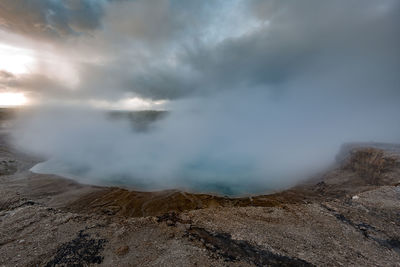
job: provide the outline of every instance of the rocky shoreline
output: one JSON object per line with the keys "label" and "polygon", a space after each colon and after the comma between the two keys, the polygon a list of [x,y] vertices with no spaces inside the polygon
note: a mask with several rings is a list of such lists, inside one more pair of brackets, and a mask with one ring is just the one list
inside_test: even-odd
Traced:
{"label": "rocky shoreline", "polygon": [[318,178],[285,191],[269,195],[237,198],[232,198],[202,194],[193,194],[174,190],[155,192],[139,192],[118,188],[83,185],[71,180],[56,176],[30,173],[29,169],[38,160],[15,151],[8,143],[6,132],[0,135],[0,266],[84,266],[91,265],[118,266],[157,266],[161,265],[186,266],[334,266],[343,265],[374,266],[400,266],[400,146],[387,144],[355,144],[344,146],[338,157],[337,167]]}

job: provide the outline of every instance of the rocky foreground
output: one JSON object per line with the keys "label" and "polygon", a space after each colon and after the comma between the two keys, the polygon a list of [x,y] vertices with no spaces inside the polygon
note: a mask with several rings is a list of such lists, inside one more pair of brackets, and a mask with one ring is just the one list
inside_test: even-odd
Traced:
{"label": "rocky foreground", "polygon": [[136,192],[123,189],[83,185],[61,177],[31,173],[29,169],[39,160],[13,150],[7,143],[7,133],[0,132],[0,266],[85,266],[89,265],[120,266],[271,266],[350,266],[400,266],[400,146],[383,144],[357,144],[344,146],[338,158],[337,167],[318,178],[286,191],[270,195],[241,198],[231,198],[175,191],[147,192]]}

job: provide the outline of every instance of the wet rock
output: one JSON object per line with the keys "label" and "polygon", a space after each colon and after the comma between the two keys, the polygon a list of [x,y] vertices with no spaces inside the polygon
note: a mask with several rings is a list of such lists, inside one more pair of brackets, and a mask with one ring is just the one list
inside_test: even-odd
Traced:
{"label": "wet rock", "polygon": [[90,236],[82,231],[80,231],[77,237],[69,242],[64,244],[60,247],[58,249],[52,260],[49,261],[45,266],[47,267],[59,265],[76,266],[81,266],[89,264],[99,264],[103,261],[103,257],[98,254],[104,249],[104,245],[107,241],[104,239],[96,239],[90,238]]}

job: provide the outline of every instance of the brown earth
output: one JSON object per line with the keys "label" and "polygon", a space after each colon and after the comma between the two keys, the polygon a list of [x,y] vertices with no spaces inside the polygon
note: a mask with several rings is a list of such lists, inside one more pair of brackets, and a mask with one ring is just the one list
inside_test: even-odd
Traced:
{"label": "brown earth", "polygon": [[337,166],[319,177],[285,191],[269,195],[235,198],[189,193],[179,191],[139,192],[118,188],[83,185],[71,180],[52,175],[33,174],[29,170],[39,159],[15,151],[7,141],[8,135],[4,127],[0,131],[0,266],[90,266],[94,265],[115,266],[307,266],[400,266],[400,146],[388,144],[351,144],[344,146],[339,154]]}

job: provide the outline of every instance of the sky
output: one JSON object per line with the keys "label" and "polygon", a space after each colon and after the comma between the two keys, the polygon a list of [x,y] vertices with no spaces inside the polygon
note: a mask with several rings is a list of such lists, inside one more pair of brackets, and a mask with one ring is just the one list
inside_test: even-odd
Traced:
{"label": "sky", "polygon": [[[253,88],[263,88],[277,94],[284,94],[286,84],[301,78],[321,77],[335,71],[343,87],[349,86],[346,72],[361,76],[359,87],[372,87],[377,93],[384,89],[398,97],[399,43],[399,2],[395,0],[336,0],[328,3],[314,0],[299,1],[289,0],[280,1],[272,0],[191,1],[167,0],[72,0],[68,1],[48,0],[1,0],[0,7],[0,93],[19,93],[19,101],[39,104],[73,104],[106,107],[148,106],[186,98],[208,96],[226,90],[240,90],[247,91]],[[27,99],[22,101],[21,94]]]}
{"label": "sky", "polygon": [[[240,187],[250,191],[259,185],[274,189],[299,181],[305,174],[331,164],[341,144],[348,142],[400,142],[400,48],[400,0],[339,0],[331,1],[309,0],[218,0],[212,1],[180,0],[0,0],[0,106],[31,105],[38,109],[25,117],[15,136],[19,146],[51,159],[45,169],[66,173],[72,168],[83,170],[86,178],[119,176],[140,183],[152,183],[161,188],[213,183],[223,187]],[[142,109],[170,110],[171,114],[156,124],[149,134],[132,133],[129,126],[110,122],[92,113],[93,109],[137,110]]]}

